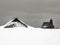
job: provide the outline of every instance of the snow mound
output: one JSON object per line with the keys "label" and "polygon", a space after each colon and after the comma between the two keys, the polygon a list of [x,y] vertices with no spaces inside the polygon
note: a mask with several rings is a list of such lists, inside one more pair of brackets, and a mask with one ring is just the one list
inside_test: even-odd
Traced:
{"label": "snow mound", "polygon": [[[27,29],[23,24],[22,27],[20,27],[21,25],[16,27],[12,26],[15,28],[3,28],[6,26],[10,24],[11,26],[11,23],[12,19],[10,22],[3,26],[0,26],[0,45],[60,45],[60,29],[49,29],[35,28],[30,26],[29,25]],[[12,24],[14,24],[13,22]]]}
{"label": "snow mound", "polygon": [[22,27],[8,28],[1,28],[0,26],[0,45],[60,45],[60,29],[55,30],[57,29],[46,29],[38,28],[30,27],[28,28]]}

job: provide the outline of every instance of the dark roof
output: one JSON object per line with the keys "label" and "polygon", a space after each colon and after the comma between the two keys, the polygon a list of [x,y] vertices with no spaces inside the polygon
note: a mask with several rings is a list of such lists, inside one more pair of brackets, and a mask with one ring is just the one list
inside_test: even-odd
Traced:
{"label": "dark roof", "polygon": [[16,18],[11,22],[18,22],[22,24],[26,27],[29,27],[27,25],[22,22],[17,18]]}
{"label": "dark roof", "polygon": [[[42,26],[42,28],[54,28],[53,24],[52,24],[49,22],[44,22]],[[44,27],[45,26],[47,27]]]}
{"label": "dark roof", "polygon": [[53,25],[49,23],[51,22],[45,22],[44,21],[43,26],[48,26]]}
{"label": "dark roof", "polygon": [[[17,18],[14,18],[12,22],[17,22],[25,26],[25,27],[29,27],[28,26]],[[6,28],[13,27],[17,27],[13,24],[5,27],[5,28],[8,27]]]}
{"label": "dark roof", "polygon": [[12,22],[21,22],[17,19],[19,18],[15,18]]}

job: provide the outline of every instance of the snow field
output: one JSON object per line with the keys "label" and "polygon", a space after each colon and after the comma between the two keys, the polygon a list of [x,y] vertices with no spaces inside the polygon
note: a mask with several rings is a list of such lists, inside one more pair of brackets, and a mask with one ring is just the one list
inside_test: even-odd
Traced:
{"label": "snow field", "polygon": [[8,28],[3,29],[5,28],[0,28],[0,45],[60,45],[60,29],[55,30],[57,29],[47,29],[35,28],[31,27],[27,28],[20,27],[22,28],[18,27],[15,27],[17,28],[10,28],[6,29]]}

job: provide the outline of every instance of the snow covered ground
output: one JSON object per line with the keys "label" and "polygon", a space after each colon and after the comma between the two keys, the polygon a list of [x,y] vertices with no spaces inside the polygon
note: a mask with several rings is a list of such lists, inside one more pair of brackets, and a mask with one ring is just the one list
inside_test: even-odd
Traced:
{"label": "snow covered ground", "polygon": [[60,29],[44,29],[31,27],[27,28],[20,27],[10,28],[5,28],[5,29],[1,27],[0,28],[0,45],[60,45]]}

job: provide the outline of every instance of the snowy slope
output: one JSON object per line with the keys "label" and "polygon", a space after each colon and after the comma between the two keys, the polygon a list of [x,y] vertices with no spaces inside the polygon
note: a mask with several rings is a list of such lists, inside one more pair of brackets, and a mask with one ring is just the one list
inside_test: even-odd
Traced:
{"label": "snowy slope", "polygon": [[4,28],[0,27],[0,45],[60,45],[60,29],[55,30],[57,29],[44,29],[31,27],[27,28],[22,27],[8,28]]}

